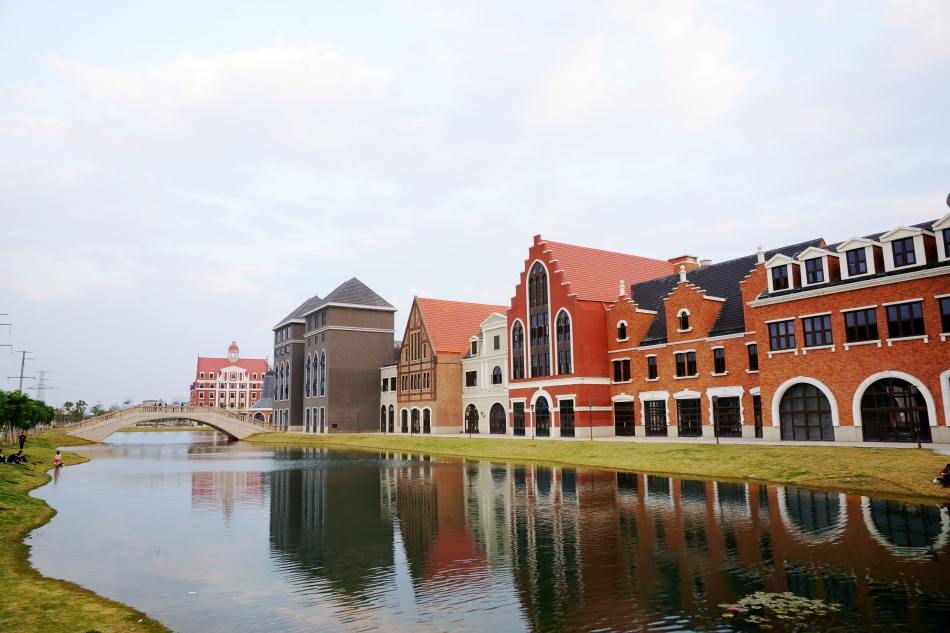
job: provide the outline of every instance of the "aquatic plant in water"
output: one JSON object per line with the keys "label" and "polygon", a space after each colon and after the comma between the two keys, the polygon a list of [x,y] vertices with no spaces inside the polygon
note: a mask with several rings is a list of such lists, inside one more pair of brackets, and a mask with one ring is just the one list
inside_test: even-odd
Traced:
{"label": "aquatic plant in water", "polygon": [[773,620],[792,622],[799,622],[826,615],[830,612],[840,611],[840,606],[817,599],[810,599],[798,596],[790,592],[778,593],[757,592],[744,597],[734,604],[719,604],[720,607],[725,609],[724,618],[732,618],[741,617],[748,623],[758,624],[760,628],[768,630],[773,628],[772,624]]}

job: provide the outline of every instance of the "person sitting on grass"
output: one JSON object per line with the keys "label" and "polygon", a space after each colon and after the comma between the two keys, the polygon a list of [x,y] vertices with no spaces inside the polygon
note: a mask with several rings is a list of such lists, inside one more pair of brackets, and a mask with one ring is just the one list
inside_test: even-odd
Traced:
{"label": "person sitting on grass", "polygon": [[945,468],[941,471],[936,479],[934,479],[933,483],[940,483],[946,486],[950,486],[950,464],[947,464]]}

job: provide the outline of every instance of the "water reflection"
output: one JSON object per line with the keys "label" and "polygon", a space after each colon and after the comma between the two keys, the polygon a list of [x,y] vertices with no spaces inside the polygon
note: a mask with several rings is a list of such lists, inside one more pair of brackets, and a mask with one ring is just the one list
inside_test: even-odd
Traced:
{"label": "water reflection", "polygon": [[[258,630],[263,623],[276,630],[363,630],[532,630],[537,631],[734,630],[717,605],[756,591],[788,592],[838,603],[846,608],[828,625],[840,630],[944,630],[950,615],[949,517],[946,507],[904,504],[794,488],[693,480],[597,470],[460,461],[395,454],[318,449],[268,451],[208,442],[182,452],[125,447],[123,468],[137,475],[114,483],[115,472],[98,459],[79,469],[66,469],[56,486],[110,507],[114,521],[99,530],[149,530],[142,520],[103,496],[118,489],[161,489],[167,498],[182,475],[168,464],[189,472],[191,516],[220,516],[223,528],[201,523],[205,543],[224,538],[215,529],[254,532],[262,521],[265,538],[240,540],[240,557],[183,548],[173,568],[189,556],[225,580],[202,613],[175,608],[162,599],[161,588],[172,581],[153,569],[95,557],[95,548],[77,552],[41,535],[34,542],[34,564],[145,609],[180,630]],[[45,497],[60,511],[49,530],[74,528],[83,517],[55,494]],[[99,586],[88,570],[97,564],[119,580]],[[135,573],[147,576],[139,591],[121,578]],[[164,531],[180,523],[170,509]]]}

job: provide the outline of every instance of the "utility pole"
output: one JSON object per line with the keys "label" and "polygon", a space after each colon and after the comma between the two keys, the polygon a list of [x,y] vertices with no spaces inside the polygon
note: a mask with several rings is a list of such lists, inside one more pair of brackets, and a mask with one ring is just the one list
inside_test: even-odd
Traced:
{"label": "utility pole", "polygon": [[[0,347],[11,347],[12,349],[12,345],[8,344],[0,344]],[[0,323],[0,326],[12,326],[12,324],[8,323]],[[2,313],[0,313],[0,316],[8,316],[8,314]]]}
{"label": "utility pole", "polygon": [[[21,351],[21,367],[19,376],[9,376],[10,379],[19,378],[19,383],[18,392],[22,393],[22,385],[24,378],[24,372],[25,366],[26,354],[32,352],[25,351]],[[26,378],[35,380],[35,378],[30,377],[26,377]]]}
{"label": "utility pole", "polygon": [[47,373],[48,374],[52,372],[48,370],[37,371],[39,378],[35,387],[37,400],[45,404],[45,392],[47,387],[46,378]]}

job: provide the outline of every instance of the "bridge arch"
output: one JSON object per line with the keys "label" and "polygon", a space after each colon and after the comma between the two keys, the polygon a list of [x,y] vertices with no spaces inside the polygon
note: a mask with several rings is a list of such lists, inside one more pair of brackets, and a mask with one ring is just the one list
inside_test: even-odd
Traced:
{"label": "bridge arch", "polygon": [[178,406],[165,406],[159,407],[139,406],[108,413],[67,428],[64,432],[68,435],[79,437],[94,442],[101,442],[110,435],[120,429],[140,422],[173,419],[186,419],[200,422],[237,439],[244,439],[256,433],[275,432],[280,429],[244,412],[240,413],[208,407]]}

